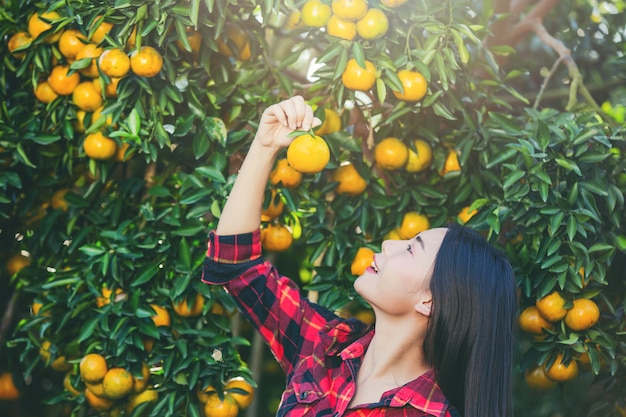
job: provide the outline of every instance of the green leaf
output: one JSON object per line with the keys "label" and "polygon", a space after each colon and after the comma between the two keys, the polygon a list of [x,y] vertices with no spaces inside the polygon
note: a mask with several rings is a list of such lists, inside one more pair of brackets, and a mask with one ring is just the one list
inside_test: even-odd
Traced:
{"label": "green leaf", "polygon": [[141,269],[137,275],[131,282],[131,287],[137,287],[153,279],[160,270],[158,263],[153,261],[146,266]]}
{"label": "green leaf", "polygon": [[89,244],[83,246],[79,248],[80,251],[90,257],[101,255],[107,251],[103,248],[99,246]]}
{"label": "green leaf", "polygon": [[360,42],[354,42],[352,45],[352,53],[355,60],[359,66],[365,69],[366,68],[365,59],[365,54],[362,46]]}

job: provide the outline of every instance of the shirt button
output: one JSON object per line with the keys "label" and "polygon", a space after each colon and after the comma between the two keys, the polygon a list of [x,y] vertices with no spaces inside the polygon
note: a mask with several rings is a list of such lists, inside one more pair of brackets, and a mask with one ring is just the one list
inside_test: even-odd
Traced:
{"label": "shirt button", "polygon": [[299,393],[301,394],[299,396],[301,400],[303,400],[307,398],[308,396],[308,392],[304,391],[306,392]]}

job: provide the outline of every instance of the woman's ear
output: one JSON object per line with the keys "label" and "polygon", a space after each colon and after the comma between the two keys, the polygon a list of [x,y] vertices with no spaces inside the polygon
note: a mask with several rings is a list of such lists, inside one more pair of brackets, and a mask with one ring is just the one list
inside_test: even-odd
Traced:
{"label": "woman's ear", "polygon": [[415,309],[418,313],[423,315],[426,317],[430,317],[431,314],[432,300],[433,299],[429,298],[421,301],[415,305]]}

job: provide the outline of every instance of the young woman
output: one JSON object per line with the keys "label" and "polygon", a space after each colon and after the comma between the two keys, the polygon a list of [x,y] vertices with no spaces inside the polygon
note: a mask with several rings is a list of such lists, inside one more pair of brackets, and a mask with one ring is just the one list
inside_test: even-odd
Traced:
{"label": "young woman", "polygon": [[478,234],[460,226],[430,229],[409,240],[386,240],[369,269],[354,282],[355,290],[372,305],[376,318],[373,329],[354,319],[343,319],[302,297],[295,284],[262,259],[260,239],[260,216],[267,179],[277,154],[292,141],[287,135],[294,130],[307,130],[320,123],[302,97],[297,96],[271,106],[262,115],[258,129],[215,231],[210,232],[203,276],[204,283],[224,285],[241,310],[256,327],[285,371],[287,383],[277,416],[434,416],[501,417],[509,415],[516,304],[515,280],[510,263]]}

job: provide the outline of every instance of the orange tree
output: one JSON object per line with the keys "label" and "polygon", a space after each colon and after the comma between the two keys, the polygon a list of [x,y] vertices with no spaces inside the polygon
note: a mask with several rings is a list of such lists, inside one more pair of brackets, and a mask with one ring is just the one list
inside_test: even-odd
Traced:
{"label": "orange tree", "polygon": [[[626,189],[623,132],[623,61],[619,43],[593,41],[624,36],[619,5],[578,2],[574,28],[566,4],[529,8],[522,14],[507,2],[437,1],[287,1],[222,0],[141,2],[7,2],[2,11],[2,120],[0,124],[2,253],[6,311],[13,314],[9,355],[0,366],[13,371],[19,390],[35,390],[32,380],[45,376],[60,382],[45,393],[49,403],[67,404],[76,412],[144,415],[233,415],[250,404],[246,391],[228,388],[237,377],[260,380],[241,357],[250,341],[239,333],[234,307],[222,290],[199,283],[206,233],[216,222],[261,109],[285,96],[302,93],[325,123],[319,131],[329,146],[330,159],[321,172],[293,172],[299,162],[316,165],[317,154],[281,159],[267,186],[263,243],[282,269],[304,282],[311,298],[343,314],[368,317],[351,287],[368,248],[376,251],[383,239],[408,237],[424,229],[459,221],[480,231],[510,256],[518,276],[521,326],[520,344],[516,395],[519,416],[591,408],[607,415],[623,411],[624,343],[624,193]],[[587,81],[607,78],[585,62],[589,55],[612,65],[607,82],[591,92]],[[558,393],[583,392],[578,401],[562,402]],[[554,86],[556,77],[570,80],[564,95]],[[537,396],[545,400],[542,410],[528,403]],[[534,323],[525,323],[529,306],[535,310]],[[557,60],[551,70],[542,68],[547,60]],[[535,392],[561,384],[561,391]],[[128,373],[136,392],[127,390]],[[563,41],[550,34],[564,30]],[[591,382],[602,389],[585,390]]]}

